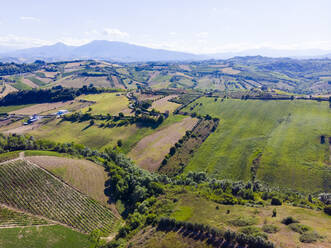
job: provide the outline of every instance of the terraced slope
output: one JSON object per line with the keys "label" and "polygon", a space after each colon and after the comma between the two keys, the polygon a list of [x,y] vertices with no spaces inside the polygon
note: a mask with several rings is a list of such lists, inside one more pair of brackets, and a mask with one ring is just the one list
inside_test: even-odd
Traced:
{"label": "terraced slope", "polygon": [[0,202],[15,208],[26,211],[33,214],[44,216],[48,218],[65,224],[86,233],[90,232],[97,228],[101,230],[105,233],[111,233],[117,220],[109,209],[101,205],[90,198],[80,193],[42,169],[31,163],[23,160],[18,160],[0,164]]}

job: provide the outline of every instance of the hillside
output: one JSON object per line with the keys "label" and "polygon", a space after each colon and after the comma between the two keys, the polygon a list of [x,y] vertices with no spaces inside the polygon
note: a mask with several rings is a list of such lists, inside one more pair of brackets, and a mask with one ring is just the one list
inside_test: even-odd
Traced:
{"label": "hillside", "polygon": [[313,95],[326,95],[331,94],[331,59],[306,59],[274,58],[255,56],[253,57],[237,57],[225,60],[212,60],[189,62],[170,62],[128,63],[82,60],[68,62],[19,64],[0,64],[0,92],[4,95],[12,91],[37,88],[48,88],[56,86],[79,88],[92,84],[96,87],[126,89],[144,88],[157,90],[167,88],[185,90],[205,90],[229,93],[241,91],[245,94],[258,94],[262,90],[265,95],[280,94],[297,95],[309,97]]}
{"label": "hillside", "polygon": [[85,59],[103,59],[123,62],[160,61],[175,61],[196,60],[204,57],[196,55],[182,52],[178,52],[158,49],[154,49],[146,47],[121,42],[101,40],[96,40],[81,46],[68,46],[62,43],[57,43],[50,46],[45,46],[14,51],[8,53],[0,54],[0,58],[18,58],[20,61],[31,62],[38,59],[49,61],[53,61]]}
{"label": "hillside", "polygon": [[84,233],[88,233],[99,227],[105,233],[109,233],[113,231],[115,227],[117,219],[111,211],[94,201],[90,198],[78,192],[69,186],[65,184],[37,166],[24,160],[18,160],[0,164],[1,180],[0,199],[1,203],[36,215],[40,215],[74,228]]}
{"label": "hillside", "polygon": [[184,171],[206,171],[217,178],[231,178],[235,180],[248,180],[252,178],[252,170],[256,173],[257,179],[275,185],[288,187],[299,190],[322,191],[331,191],[331,175],[329,170],[330,158],[329,142],[321,143],[321,136],[329,137],[331,133],[330,118],[331,110],[328,103],[312,101],[269,101],[247,100],[220,100],[216,101],[212,98],[201,98],[187,107],[186,111],[194,112],[201,115],[207,114],[220,118],[220,124],[217,130],[203,144],[195,154],[186,167]]}

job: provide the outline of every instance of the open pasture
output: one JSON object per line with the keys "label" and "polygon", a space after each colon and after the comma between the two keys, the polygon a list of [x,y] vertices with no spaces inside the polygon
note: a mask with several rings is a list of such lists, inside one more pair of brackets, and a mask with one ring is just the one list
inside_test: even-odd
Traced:
{"label": "open pasture", "polygon": [[207,171],[209,175],[218,178],[231,178],[235,180],[250,180],[252,176],[252,170],[256,170],[257,178],[267,183],[304,191],[331,191],[330,151],[328,142],[322,143],[320,136],[331,137],[331,109],[327,102],[307,101],[302,100],[284,101],[232,100],[216,101],[212,98],[200,98],[183,110],[203,115],[207,114],[220,118],[220,123],[216,131],[210,135],[198,150],[188,164],[184,171]]}

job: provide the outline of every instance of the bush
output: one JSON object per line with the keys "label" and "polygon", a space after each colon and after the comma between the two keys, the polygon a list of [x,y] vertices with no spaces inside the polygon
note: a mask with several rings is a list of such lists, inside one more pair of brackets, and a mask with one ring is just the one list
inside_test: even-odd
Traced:
{"label": "bush", "polygon": [[299,223],[299,221],[290,216],[285,218],[280,222],[286,225],[289,225],[293,223]]}
{"label": "bush", "polygon": [[252,225],[256,223],[256,219],[249,217],[239,217],[239,218],[231,220],[229,223],[235,226],[247,226]]}
{"label": "bush", "polygon": [[267,233],[275,233],[279,231],[281,229],[277,226],[269,224],[271,225],[268,225],[266,224],[262,226],[262,230]]}
{"label": "bush", "polygon": [[302,234],[304,233],[313,230],[308,226],[296,223],[293,223],[288,226],[295,232]]}
{"label": "bush", "polygon": [[275,205],[278,206],[282,205],[281,199],[280,201],[278,198],[273,197],[271,201],[271,205]]}
{"label": "bush", "polygon": [[331,215],[331,205],[329,205],[324,208],[324,212],[329,215]]}
{"label": "bush", "polygon": [[319,239],[321,238],[320,235],[315,232],[306,232],[304,233],[300,236],[299,240],[304,243],[311,243],[315,242]]}

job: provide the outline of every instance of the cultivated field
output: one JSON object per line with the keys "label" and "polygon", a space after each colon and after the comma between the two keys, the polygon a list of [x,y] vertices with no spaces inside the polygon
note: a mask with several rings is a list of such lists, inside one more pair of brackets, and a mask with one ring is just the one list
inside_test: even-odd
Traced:
{"label": "cultivated field", "polygon": [[83,193],[89,196],[103,204],[106,206],[109,199],[104,193],[105,187],[105,182],[108,176],[103,167],[94,163],[90,161],[85,160],[73,159],[63,157],[47,156],[32,156],[30,157],[25,157],[25,159],[47,170],[78,190]]}
{"label": "cultivated field", "polygon": [[165,156],[169,151],[172,146],[181,138],[184,136],[187,130],[191,130],[198,120],[196,119],[188,117],[181,121],[159,130],[150,135],[146,136],[145,138],[141,139],[128,155],[141,167],[147,169],[151,171],[156,171],[160,165]]}
{"label": "cultivated field", "polygon": [[60,108],[66,108],[72,104],[73,104],[74,101],[68,101],[64,102],[60,102],[48,103],[37,104],[27,107],[16,110],[9,112],[9,114],[27,115],[40,114],[46,112],[53,111],[53,113],[56,113],[56,110]]}
{"label": "cultivated field", "polygon": [[176,97],[178,96],[176,95],[169,95],[153,102],[151,107],[150,108],[150,109],[154,109],[162,113],[168,111],[171,113],[177,108],[180,106],[179,104],[172,102],[167,101]]}
{"label": "cultivated field", "polygon": [[36,215],[40,215],[67,225],[86,233],[90,232],[97,228],[101,229],[104,233],[108,233],[112,232],[116,223],[116,219],[111,211],[90,198],[80,193],[62,182],[58,179],[31,163],[23,160],[19,160],[11,162],[0,164],[0,202],[14,208],[20,209]]}
{"label": "cultivated field", "polygon": [[331,136],[331,109],[327,102],[307,101],[301,101],[297,100],[291,101],[222,100],[215,102],[213,98],[202,98],[188,106],[185,110],[204,115],[208,114],[220,118],[220,124],[216,131],[210,135],[198,150],[184,170],[207,171],[210,175],[220,178],[231,178],[237,180],[249,180],[251,176],[251,167],[257,167],[257,178],[268,183],[305,191],[317,191],[321,190],[327,192],[331,190],[330,156],[329,143],[321,144],[321,135]]}
{"label": "cultivated field", "polygon": [[70,76],[67,76],[60,79],[52,83],[52,86],[61,85],[62,87],[75,88],[80,88],[83,86],[88,86],[92,84],[97,87],[111,88],[111,84],[107,77],[85,77],[73,75]]}
{"label": "cultivated field", "polygon": [[[79,97],[79,99],[82,99],[90,101],[94,101],[97,103],[91,106],[92,110],[91,113],[96,114],[107,114],[116,115],[120,112],[125,112],[128,108],[129,101],[124,94],[118,93],[102,93],[104,94],[92,95],[88,95]],[[81,111],[85,112],[89,109],[87,108],[86,108]]]}
{"label": "cultivated field", "polygon": [[15,211],[6,207],[0,206],[0,231],[2,227],[3,228],[6,228],[22,226],[41,225],[51,224],[51,223],[44,219],[39,218],[22,212]]}

